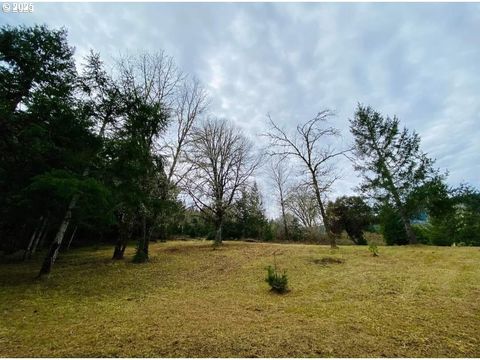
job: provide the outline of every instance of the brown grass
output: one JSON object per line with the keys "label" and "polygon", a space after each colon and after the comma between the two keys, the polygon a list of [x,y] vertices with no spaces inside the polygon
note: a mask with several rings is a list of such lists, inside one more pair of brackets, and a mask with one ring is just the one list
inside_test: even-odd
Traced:
{"label": "brown grass", "polygon": [[[0,264],[0,356],[7,357],[303,357],[480,357],[480,252],[479,248],[399,247],[380,247],[380,257],[372,257],[366,246],[344,246],[334,252],[325,246],[305,245],[282,245],[230,242],[214,251],[209,242],[194,241],[184,242],[177,241],[152,245],[152,260],[146,264],[134,264],[128,261],[111,262],[111,248],[77,250],[61,256],[50,279],[40,282],[33,281],[39,266],[39,260],[24,264]],[[266,274],[265,267],[273,263],[274,251],[278,268],[288,270],[290,292],[285,295],[272,294],[264,280]],[[339,259],[343,262],[318,266],[326,258]],[[131,258],[134,249],[130,249],[126,257]]]}

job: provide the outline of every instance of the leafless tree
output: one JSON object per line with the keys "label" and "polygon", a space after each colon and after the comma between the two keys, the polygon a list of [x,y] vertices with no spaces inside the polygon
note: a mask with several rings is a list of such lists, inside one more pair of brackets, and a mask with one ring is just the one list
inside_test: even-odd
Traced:
{"label": "leafless tree", "polygon": [[207,119],[194,129],[184,157],[190,166],[190,171],[182,183],[185,190],[199,209],[212,217],[215,225],[216,232],[214,245],[219,245],[222,241],[222,228],[225,214],[231,206],[234,200],[239,194],[241,188],[245,186],[260,162],[260,158],[253,153],[252,145],[244,135],[227,120],[213,119]]}
{"label": "leafless tree", "polygon": [[285,201],[285,206],[300,222],[305,228],[313,228],[319,225],[319,221],[320,213],[316,197],[309,187],[304,184],[300,184],[299,186],[294,186],[288,195]]}
{"label": "leafless tree", "polygon": [[160,104],[165,108],[170,111],[174,109],[176,99],[181,83],[185,79],[185,75],[179,70],[175,63],[174,59],[163,51],[153,53],[142,53],[135,55],[123,56],[116,60],[119,80],[123,87],[131,90],[132,94],[147,101],[149,103],[155,103]]}
{"label": "leafless tree", "polygon": [[[172,120],[169,125],[167,135],[159,141],[159,150],[165,160],[165,169],[166,187],[160,196],[163,201],[170,200],[175,201],[179,194],[179,184],[188,171],[188,166],[182,160],[185,147],[190,139],[193,127],[199,120],[206,111],[208,104],[207,93],[196,78],[185,77],[180,83],[173,106],[172,116]],[[171,213],[166,213],[167,209],[163,209],[157,216],[156,222],[159,229],[159,237],[161,241],[165,241],[167,237],[167,229],[168,223],[172,218]]]}
{"label": "leafless tree", "polygon": [[[189,169],[182,160],[184,149],[188,142],[194,125],[205,112],[208,105],[207,93],[198,80],[180,72],[172,58],[163,52],[153,54],[145,53],[139,55],[121,58],[118,62],[121,83],[135,96],[140,97],[148,102],[162,106],[170,114],[167,133],[155,138],[151,142],[152,152],[160,154],[164,162],[164,169],[166,181],[166,185],[157,195],[163,201],[170,200],[175,201],[178,195],[179,189],[178,185]],[[159,231],[160,239],[166,239],[166,229],[169,217],[164,210],[159,210],[159,213],[151,214],[154,218],[153,222]]]}
{"label": "leafless tree", "polygon": [[192,130],[195,124],[206,111],[208,104],[208,100],[206,90],[200,85],[199,80],[195,79],[185,79],[182,83],[175,102],[175,106],[173,120],[171,127],[173,134],[173,138],[166,138],[163,147],[166,151],[166,156],[169,160],[166,171],[168,183],[176,187],[185,174],[188,168],[181,171],[177,171],[179,165],[181,165],[181,159],[183,151],[190,138]]}
{"label": "leafless tree", "polygon": [[328,119],[334,114],[329,110],[323,110],[317,114],[314,118],[296,127],[296,131],[292,134],[283,129],[268,116],[268,120],[270,128],[268,132],[263,135],[270,140],[270,144],[268,153],[273,156],[278,156],[282,159],[291,157],[297,160],[302,166],[305,173],[310,178],[308,182],[314,191],[317,202],[326,232],[330,240],[331,248],[337,248],[335,238],[331,233],[322,195],[338,178],[331,160],[349,151],[350,150],[336,150],[334,146],[327,142],[332,138],[341,135],[338,129],[328,125]]}
{"label": "leafless tree", "polygon": [[281,211],[284,230],[285,239],[289,239],[288,223],[286,216],[286,199],[290,190],[290,182],[291,172],[287,162],[276,159],[272,159],[269,164],[268,174],[274,186],[275,190],[280,206]]}

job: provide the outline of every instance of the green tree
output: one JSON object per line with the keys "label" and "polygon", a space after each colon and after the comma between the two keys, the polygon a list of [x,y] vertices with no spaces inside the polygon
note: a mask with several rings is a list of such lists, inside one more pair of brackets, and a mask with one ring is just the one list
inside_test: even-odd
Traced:
{"label": "green tree", "polygon": [[405,228],[403,221],[397,209],[387,203],[381,206],[379,214],[380,227],[380,231],[387,245],[405,245],[409,243],[409,240]]}
{"label": "green tree", "polygon": [[177,77],[170,77],[167,72],[169,64],[164,62],[165,58],[163,54],[150,54],[146,53],[120,60],[118,71],[120,75],[119,81],[126,105],[126,116],[123,126],[122,135],[129,145],[131,160],[135,161],[136,175],[132,178],[137,179],[138,193],[142,195],[137,197],[138,203],[134,206],[141,219],[141,234],[137,246],[135,261],[142,262],[148,260],[150,236],[154,233],[152,228],[158,221],[157,217],[165,201],[164,192],[168,191],[168,184],[164,168],[164,158],[156,146],[167,127],[171,116],[169,105],[172,100],[168,94],[174,91]]}
{"label": "green tree", "polygon": [[240,198],[234,203],[226,221],[224,236],[234,238],[246,238],[263,239],[268,225],[268,221],[266,217],[260,192],[255,181],[252,186],[248,186],[242,189]]}
{"label": "green tree", "polygon": [[345,231],[351,240],[358,245],[366,245],[367,243],[364,237],[364,232],[371,224],[373,216],[371,208],[368,205],[361,197],[355,196],[342,196],[327,205],[327,211],[331,224],[332,233],[333,232],[338,235],[343,231]]}
{"label": "green tree", "polygon": [[[114,116],[118,113],[118,106],[116,102],[119,99],[118,92],[112,85],[112,81],[103,70],[98,54],[92,53],[87,58],[87,62],[83,76],[76,79],[75,86],[76,94],[73,94],[81,115],[77,116],[85,118],[88,124],[88,128],[89,134],[97,140],[96,146],[91,146],[83,160],[82,169],[80,179],[88,184],[93,182],[97,184],[98,191],[104,186],[96,178],[94,174],[98,167],[98,156],[103,146],[104,139],[104,135],[107,125],[113,123]],[[48,275],[57,257],[72,218],[72,214],[82,201],[82,196],[85,198],[86,193],[72,183],[71,188],[72,189],[69,201],[65,212],[61,218],[62,219],[53,241],[41,267],[39,276]],[[99,194],[108,194],[108,190],[97,192]],[[92,209],[85,201],[86,209]],[[100,206],[93,209],[100,210]],[[78,96],[78,93],[85,96]]]}
{"label": "green tree", "polygon": [[369,107],[358,105],[354,118],[350,122],[350,128],[355,140],[355,151],[357,159],[355,168],[361,172],[364,181],[361,186],[362,191],[371,195],[381,203],[387,202],[393,205],[402,222],[410,244],[416,243],[416,237],[411,227],[410,218],[411,214],[407,205],[407,199],[416,189],[438,174],[433,168],[433,160],[427,157],[420,149],[420,137],[415,132],[411,133],[405,128],[401,130],[399,126],[399,120],[395,117],[384,117]]}
{"label": "green tree", "polygon": [[[2,84],[0,92],[0,127],[5,136],[0,139],[0,175],[2,219],[1,225],[2,238],[9,238],[8,232],[17,238],[16,242],[23,242],[25,232],[19,229],[29,230],[31,224],[37,224],[30,230],[34,235],[25,244],[28,253],[34,248],[40,233],[44,234],[45,222],[55,223],[58,217],[62,217],[65,204],[60,195],[80,184],[83,178],[82,174],[92,154],[100,143],[91,130],[91,123],[81,102],[76,95],[77,77],[73,57],[73,49],[68,46],[66,30],[51,30],[44,26],[24,27],[7,27],[2,28],[0,32],[0,80]],[[38,181],[45,185],[57,186],[60,182],[62,188],[52,194],[57,197],[49,197],[45,194],[32,196],[31,190],[35,188]],[[58,249],[50,252],[56,256]],[[30,221],[39,218],[43,221]]]}
{"label": "green tree", "polygon": [[437,245],[450,245],[454,243],[461,243],[476,246],[480,245],[480,192],[467,184],[463,184],[456,188],[448,188],[444,185],[439,189],[431,189],[428,199],[427,206],[427,210],[429,214],[429,224],[426,226],[427,234],[431,243]]}

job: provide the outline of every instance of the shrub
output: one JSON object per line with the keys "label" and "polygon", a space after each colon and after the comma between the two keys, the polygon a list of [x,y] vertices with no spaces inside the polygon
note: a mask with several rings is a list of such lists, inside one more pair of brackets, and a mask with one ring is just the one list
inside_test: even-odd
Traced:
{"label": "shrub", "polygon": [[285,293],[288,289],[288,278],[285,271],[281,274],[278,273],[276,267],[269,266],[266,268],[267,272],[267,276],[265,280],[270,286],[272,291],[274,291],[278,293]]}
{"label": "shrub", "polygon": [[373,243],[371,243],[370,242],[368,250],[369,248],[369,251],[373,254],[371,255],[375,257],[379,256],[379,253],[377,245]]}

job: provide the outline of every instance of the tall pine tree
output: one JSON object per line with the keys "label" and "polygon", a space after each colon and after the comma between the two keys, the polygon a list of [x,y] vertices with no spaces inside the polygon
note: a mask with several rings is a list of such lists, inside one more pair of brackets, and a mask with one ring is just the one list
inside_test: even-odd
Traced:
{"label": "tall pine tree", "polygon": [[420,136],[414,132],[409,132],[406,128],[400,129],[398,117],[383,117],[379,112],[375,111],[370,107],[366,107],[359,104],[354,117],[350,122],[350,128],[355,140],[355,152],[358,159],[354,167],[362,173],[363,181],[360,187],[362,191],[370,195],[379,202],[393,205],[401,219],[410,244],[417,243],[416,237],[411,227],[410,218],[411,214],[407,205],[408,198],[411,193],[437,175],[438,173],[433,167],[433,160],[420,150]]}

